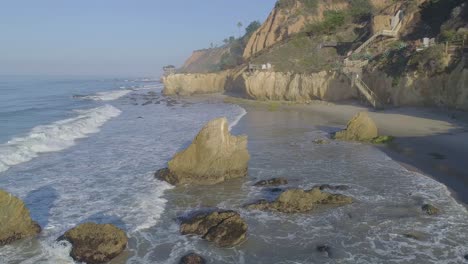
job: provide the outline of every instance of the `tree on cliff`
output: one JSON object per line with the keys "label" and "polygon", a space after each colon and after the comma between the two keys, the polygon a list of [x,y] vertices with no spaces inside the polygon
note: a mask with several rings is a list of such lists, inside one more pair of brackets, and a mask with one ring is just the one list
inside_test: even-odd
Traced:
{"label": "tree on cliff", "polygon": [[241,35],[241,29],[243,26],[242,22],[238,22],[237,25],[237,26],[239,29],[239,38]]}

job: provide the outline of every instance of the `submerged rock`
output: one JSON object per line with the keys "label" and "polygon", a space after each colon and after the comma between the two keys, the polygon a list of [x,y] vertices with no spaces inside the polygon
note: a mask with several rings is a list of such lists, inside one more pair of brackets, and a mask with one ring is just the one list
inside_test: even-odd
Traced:
{"label": "submerged rock", "polygon": [[262,186],[279,186],[288,184],[288,183],[287,179],[283,178],[273,178],[268,180],[264,180],[258,181],[258,182],[253,185],[259,187]]}
{"label": "submerged rock", "polygon": [[330,246],[326,245],[320,245],[316,247],[317,251],[325,254],[329,257],[331,257],[331,250]]}
{"label": "submerged rock", "polygon": [[335,190],[348,190],[349,188],[349,186],[343,185],[333,185],[327,184],[324,184],[317,186],[320,190],[326,190],[324,189]]}
{"label": "submerged rock", "polygon": [[403,234],[404,237],[416,240],[424,240],[427,236],[428,235],[422,232],[416,231],[412,231]]}
{"label": "submerged rock", "polygon": [[2,246],[24,238],[37,235],[41,230],[39,225],[31,219],[29,210],[25,206],[24,202],[18,198],[0,189],[0,246]]}
{"label": "submerged rock", "polygon": [[220,247],[231,247],[240,244],[245,240],[248,226],[245,221],[241,218],[240,214],[234,211],[215,211],[210,213],[200,213],[191,218],[186,220],[181,223],[180,230],[181,234],[186,235],[197,235],[202,236],[202,238],[214,243]]}
{"label": "submerged rock", "polygon": [[180,261],[179,264],[205,264],[206,262],[204,258],[199,255],[194,253],[190,253],[190,254],[183,256]]}
{"label": "submerged rock", "polygon": [[68,240],[72,245],[72,250],[70,254],[73,259],[80,262],[85,262],[89,264],[105,263],[118,256],[126,247],[128,239],[124,231],[110,224],[106,224],[84,223],[66,232],[59,240]]}
{"label": "submerged rock", "polygon": [[353,198],[339,194],[334,194],[323,192],[317,187],[310,190],[294,189],[285,190],[274,202],[269,202],[265,200],[261,200],[253,204],[248,205],[247,208],[252,209],[276,211],[286,213],[297,213],[310,211],[315,209],[319,206],[329,206],[329,207],[346,205],[353,202]]}
{"label": "submerged rock", "polygon": [[430,204],[426,204],[421,207],[421,208],[426,214],[431,215],[436,215],[440,213],[440,210],[436,207]]}
{"label": "submerged rock", "polygon": [[329,144],[330,142],[324,139],[316,139],[318,140],[314,140],[313,143],[316,144],[320,145]]}
{"label": "submerged rock", "polygon": [[370,141],[378,137],[378,131],[377,127],[375,123],[369,116],[366,112],[360,112],[350,120],[345,130],[336,133],[334,137],[336,139],[342,140],[357,141]]}
{"label": "submerged rock", "polygon": [[226,118],[219,118],[211,121],[205,125],[195,138],[188,148],[176,154],[168,164],[168,168],[158,171],[155,176],[174,185],[189,184],[210,185],[219,183],[230,179],[244,177],[247,175],[248,162],[250,157],[247,148],[247,136],[234,136],[230,134],[228,127],[228,122]]}

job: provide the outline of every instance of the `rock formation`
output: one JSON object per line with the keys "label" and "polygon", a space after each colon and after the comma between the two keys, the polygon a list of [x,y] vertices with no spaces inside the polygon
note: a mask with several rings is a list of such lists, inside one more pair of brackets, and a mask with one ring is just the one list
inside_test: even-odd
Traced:
{"label": "rock formation", "polygon": [[258,187],[265,186],[279,186],[288,184],[288,183],[287,179],[281,178],[274,178],[267,180],[263,180],[259,181],[253,185]]}
{"label": "rock formation", "polygon": [[35,222],[31,219],[29,210],[25,206],[24,202],[18,198],[0,189],[0,246],[8,244],[20,239],[37,235],[41,230],[40,226]]}
{"label": "rock formation", "polygon": [[230,134],[228,127],[228,122],[226,118],[217,118],[206,124],[201,130],[188,148],[176,154],[168,164],[168,168],[161,170],[156,173],[156,177],[166,181],[174,185],[186,184],[213,185],[230,179],[244,177],[247,175],[248,162],[250,157],[247,148],[247,136],[234,136]]}
{"label": "rock formation", "polygon": [[203,257],[202,257],[199,255],[194,253],[190,253],[190,254],[183,256],[180,261],[179,264],[205,264],[206,262]]}
{"label": "rock formation", "polygon": [[219,93],[224,91],[226,81],[229,73],[226,71],[224,72],[215,73],[197,74],[175,74],[167,76],[162,79],[165,86],[163,93],[165,95],[180,95],[185,96],[189,95],[198,94]]}
{"label": "rock formation", "polygon": [[202,236],[202,238],[214,243],[220,247],[231,247],[240,244],[245,240],[248,226],[238,213],[234,211],[216,211],[209,213],[200,213],[189,219],[183,221],[180,227],[180,232],[184,235],[197,235]]}
{"label": "rock formation", "polygon": [[378,137],[378,130],[376,125],[366,112],[361,112],[354,116],[349,122],[346,129],[342,131],[336,133],[334,137],[336,139],[342,140],[357,141],[370,141]]}
{"label": "rock formation", "polygon": [[80,262],[85,262],[89,264],[95,264],[107,262],[119,255],[126,247],[128,239],[124,231],[110,224],[106,224],[84,223],[66,232],[59,240],[68,240],[72,245],[72,250],[70,254],[73,259]]}
{"label": "rock formation", "polygon": [[320,206],[333,207],[345,205],[353,202],[353,198],[339,194],[333,194],[321,191],[320,188],[314,188],[310,190],[292,189],[284,191],[274,202],[269,202],[265,200],[261,200],[256,203],[248,205],[247,208],[251,209],[275,211],[286,213],[297,213],[311,211]]}

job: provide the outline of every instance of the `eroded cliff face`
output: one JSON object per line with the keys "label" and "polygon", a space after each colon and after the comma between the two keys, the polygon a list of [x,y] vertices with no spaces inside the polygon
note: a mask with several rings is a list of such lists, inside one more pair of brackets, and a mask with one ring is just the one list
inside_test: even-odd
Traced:
{"label": "eroded cliff face", "polygon": [[323,20],[323,13],[327,10],[341,10],[346,9],[349,5],[347,1],[333,1],[327,0],[319,2],[316,8],[313,12],[305,12],[306,6],[301,1],[297,0],[294,4],[286,8],[279,6],[275,7],[261,27],[252,35],[247,44],[243,55],[246,60],[253,55],[264,49],[268,48],[285,39],[292,34],[300,32],[307,24]]}
{"label": "eroded cliff face", "polygon": [[420,106],[445,107],[463,110],[468,110],[468,69],[464,68],[461,63],[457,68],[450,73],[441,74],[436,76],[430,77],[415,73],[410,74],[397,80],[379,71],[375,71],[364,75],[364,80],[384,103],[396,106]]}
{"label": "eroded cliff face", "polygon": [[308,74],[299,74],[276,72],[266,72],[244,73],[232,71],[226,71],[221,73],[201,74],[179,74],[171,75],[163,79],[165,86],[163,93],[166,95],[185,95],[215,93],[226,91],[248,98],[258,100],[278,100],[300,102],[308,102],[312,100],[337,101],[345,100],[357,97],[357,89],[350,87],[350,81],[345,77],[335,72],[331,72],[323,71],[318,73]]}
{"label": "eroded cliff face", "polygon": [[225,72],[214,73],[198,74],[176,74],[161,78],[165,86],[163,93],[165,95],[188,95],[199,94],[216,93],[224,91],[224,89],[229,72],[225,71]]}
{"label": "eroded cliff face", "polygon": [[238,93],[251,99],[262,100],[279,100],[301,102],[308,102],[312,100],[339,101],[357,97],[357,91],[353,88],[351,88],[349,80],[335,72],[330,72],[322,71],[322,72],[310,74],[297,74],[277,72],[257,72],[252,74],[244,73],[236,78],[230,80],[227,84],[227,91]]}

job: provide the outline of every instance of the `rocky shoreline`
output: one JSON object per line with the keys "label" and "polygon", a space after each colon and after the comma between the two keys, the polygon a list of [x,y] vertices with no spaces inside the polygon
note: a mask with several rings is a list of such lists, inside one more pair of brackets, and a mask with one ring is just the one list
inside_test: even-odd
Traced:
{"label": "rocky shoreline", "polygon": [[[301,188],[286,178],[268,178],[251,184],[266,194],[266,199],[261,198],[251,201],[245,196],[245,207],[233,207],[234,210],[213,208],[206,211],[201,211],[195,207],[189,213],[190,217],[182,217],[178,219],[181,234],[198,237],[211,243],[213,247],[229,248],[242,246],[255,231],[249,230],[249,220],[243,218],[250,211],[265,211],[282,214],[312,214],[316,211],[333,210],[359,201],[348,194],[351,187],[347,185],[322,184],[309,188]],[[197,161],[190,166],[193,171],[210,171],[208,170],[197,170],[196,166],[207,167],[211,159],[218,160],[220,152],[225,160],[231,160],[234,154],[228,149],[240,149],[243,157],[240,162],[242,170],[226,170],[230,172],[245,171],[232,178],[245,182],[249,155],[246,148],[248,138],[236,137],[229,134],[226,119],[215,119],[203,128],[187,149],[176,156],[190,155],[204,157],[203,162]],[[89,263],[103,263],[118,255],[126,248],[127,237],[123,231],[113,226],[88,223],[77,227],[67,232],[59,239],[69,241],[73,246],[71,256],[77,260],[83,260]],[[360,141],[369,141],[379,136],[375,123],[368,124],[373,118],[361,113],[357,115],[342,133],[350,133],[354,135],[370,135],[363,138],[351,138]],[[174,182],[170,178],[166,180],[185,189],[191,189],[198,181],[203,185],[218,184],[222,181],[224,186],[232,185],[230,177],[213,178],[214,173],[204,179],[203,174],[189,174],[183,173],[175,177],[179,180]],[[429,203],[419,204],[419,213],[432,217],[437,217],[444,214],[444,208],[439,208]],[[180,263],[205,263],[206,256],[186,252],[187,255],[180,259]],[[329,257],[333,255],[334,248],[328,244],[317,245],[316,251]],[[412,240],[427,239],[427,235],[409,231],[404,235]],[[80,243],[73,242],[72,233],[76,233],[79,241],[90,240],[84,244],[85,248],[80,248]],[[211,146],[215,148],[207,147],[208,152],[213,152],[207,155],[206,151],[190,150],[194,146]],[[318,145],[333,143],[331,139],[316,140]],[[225,162],[219,162],[219,168],[225,168]],[[176,174],[178,170],[176,165],[170,173]],[[359,132],[353,127],[366,128]],[[95,250],[99,248],[105,248],[109,251]],[[224,171],[215,175],[227,175]],[[190,160],[193,158],[186,157],[181,160]],[[364,126],[355,120],[361,120]],[[202,204],[202,206],[210,206],[210,204]],[[100,236],[101,240],[93,239]]]}

